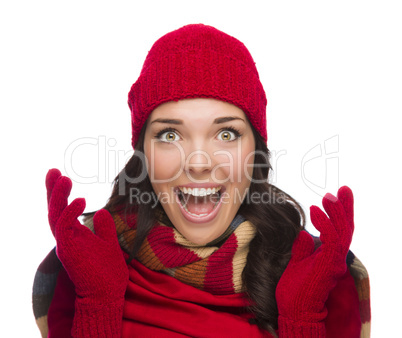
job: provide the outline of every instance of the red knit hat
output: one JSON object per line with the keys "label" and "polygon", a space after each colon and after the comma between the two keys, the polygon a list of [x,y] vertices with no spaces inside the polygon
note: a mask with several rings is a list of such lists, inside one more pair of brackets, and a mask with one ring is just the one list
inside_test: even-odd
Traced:
{"label": "red knit hat", "polygon": [[264,90],[260,82],[258,73],[251,55],[242,42],[210,26],[199,24],[191,24],[166,34],[154,43],[146,58],[139,78],[132,86],[128,96],[128,102],[132,117],[132,145],[135,146],[142,127],[152,111],[159,105],[165,102],[183,99],[204,97],[217,99],[231,103],[243,110],[250,122],[267,143],[266,118],[266,109],[267,101]]}

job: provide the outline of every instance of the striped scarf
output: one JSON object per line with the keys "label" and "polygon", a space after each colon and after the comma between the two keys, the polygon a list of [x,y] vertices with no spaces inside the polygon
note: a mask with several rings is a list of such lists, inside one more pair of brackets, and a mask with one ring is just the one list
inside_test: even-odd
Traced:
{"label": "striped scarf", "polygon": [[[157,222],[144,241],[137,255],[137,260],[149,269],[165,273],[179,280],[184,283],[213,294],[222,295],[244,292],[241,275],[245,266],[250,242],[255,235],[255,228],[250,222],[245,220],[241,215],[237,215],[228,228],[220,237],[206,245],[197,245],[189,241],[174,228]],[[127,254],[131,252],[136,234],[135,216],[126,216],[118,212],[113,214],[120,245]],[[92,218],[85,223],[89,228],[93,229]]]}

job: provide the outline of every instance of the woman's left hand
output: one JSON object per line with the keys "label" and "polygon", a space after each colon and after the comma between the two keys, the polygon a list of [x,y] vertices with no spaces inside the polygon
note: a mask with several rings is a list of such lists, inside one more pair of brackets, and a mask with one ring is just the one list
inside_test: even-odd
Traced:
{"label": "woman's left hand", "polygon": [[337,280],[347,271],[346,258],[351,242],[354,229],[353,212],[353,192],[345,186],[340,188],[336,197],[330,194],[325,195],[322,202],[327,215],[318,206],[311,206],[310,211],[311,221],[320,234],[321,245],[316,251],[312,236],[303,230],[294,242],[290,261],[277,286],[276,297],[279,314],[279,323],[284,320],[296,323],[317,323],[323,321],[327,314],[325,303],[331,290],[335,287]]}

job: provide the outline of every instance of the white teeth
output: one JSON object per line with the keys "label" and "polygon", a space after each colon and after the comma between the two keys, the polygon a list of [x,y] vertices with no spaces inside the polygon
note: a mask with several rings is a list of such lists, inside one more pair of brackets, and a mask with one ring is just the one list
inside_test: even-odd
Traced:
{"label": "white teeth", "polygon": [[206,188],[191,188],[181,187],[179,188],[183,193],[188,194],[190,194],[194,196],[204,196],[214,194],[220,190],[222,188],[220,187],[204,189]]}

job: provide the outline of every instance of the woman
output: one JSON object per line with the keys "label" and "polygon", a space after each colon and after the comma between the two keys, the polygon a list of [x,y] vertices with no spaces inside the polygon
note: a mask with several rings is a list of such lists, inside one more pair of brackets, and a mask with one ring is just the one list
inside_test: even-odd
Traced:
{"label": "woman", "polygon": [[[327,193],[323,200],[324,212],[314,206],[310,209],[312,223],[321,233],[319,242],[304,231],[304,214],[298,203],[287,194],[267,182],[270,166],[266,127],[266,97],[251,55],[240,41],[212,27],[198,24],[185,26],[160,38],[149,51],[139,78],[130,90],[129,99],[132,121],[134,155],[116,179],[112,195],[103,210],[85,215],[84,227],[77,219],[85,210],[85,200],[77,199],[67,205],[72,182],[57,170],[49,171],[46,182],[48,191],[49,222],[57,243],[56,248],[41,265],[34,284],[34,311],[39,325],[49,329],[49,336],[164,336],[218,337],[222,336],[337,337],[358,337],[369,326],[369,318],[358,310],[365,300],[368,304],[368,294],[361,292],[362,279],[368,281],[364,269],[348,250],[353,234],[353,196],[350,188],[342,187],[336,197]],[[49,275],[56,281],[51,297],[38,296],[42,284],[49,285]]]}

